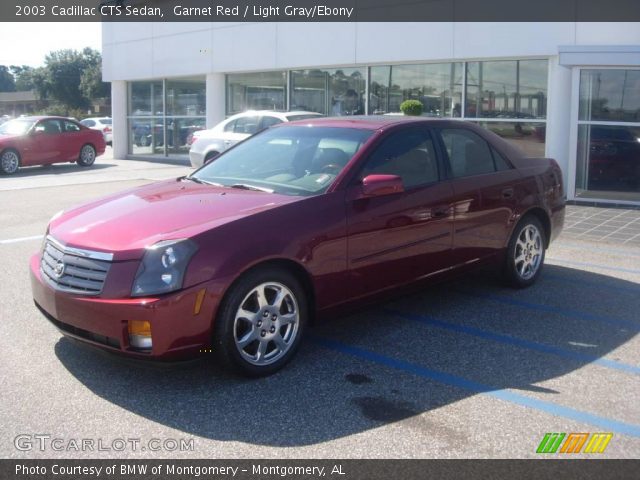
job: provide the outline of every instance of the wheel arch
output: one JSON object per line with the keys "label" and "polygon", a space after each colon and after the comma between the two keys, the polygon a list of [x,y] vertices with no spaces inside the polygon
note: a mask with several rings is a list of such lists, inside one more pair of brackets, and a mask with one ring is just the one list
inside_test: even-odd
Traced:
{"label": "wheel arch", "polygon": [[247,275],[257,270],[269,268],[275,268],[283,270],[293,275],[300,283],[307,297],[309,322],[312,326],[315,322],[316,302],[316,296],[314,284],[311,275],[305,267],[296,261],[286,258],[271,258],[259,262],[250,266],[237,275],[225,290],[221,298],[220,303],[212,320],[212,324],[215,322],[221,310],[220,305],[224,304],[233,288],[239,281]]}
{"label": "wheel arch", "polygon": [[[537,206],[534,206],[523,212],[518,223],[524,218],[529,215],[531,215],[535,217],[539,220],[543,227],[544,231],[545,249],[549,247],[551,238],[551,222],[549,214],[541,207]],[[517,227],[516,223],[513,230]]]}

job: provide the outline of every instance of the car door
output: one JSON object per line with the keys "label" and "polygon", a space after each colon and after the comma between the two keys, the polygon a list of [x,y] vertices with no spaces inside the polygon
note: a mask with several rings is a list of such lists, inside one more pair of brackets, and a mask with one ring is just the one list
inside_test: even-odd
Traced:
{"label": "car door", "polygon": [[[369,156],[360,172],[356,176],[347,194],[348,261],[350,272],[352,296],[357,297],[415,280],[435,273],[447,267],[448,257],[452,247],[452,227],[453,217],[451,203],[452,190],[449,182],[440,182],[440,168],[431,133],[425,128],[404,128],[387,135]],[[362,197],[362,181],[368,177],[381,174],[396,175],[402,179],[404,191],[373,197]]]}
{"label": "car door", "polygon": [[87,134],[88,130],[82,130],[79,125],[72,121],[68,120],[61,120],[62,128],[62,132],[61,136],[64,155],[64,159],[70,161],[74,161],[78,159],[80,151],[87,139]]}
{"label": "car door", "polygon": [[499,152],[478,134],[467,128],[445,128],[437,131],[443,146],[454,193],[454,257],[457,263],[473,263],[496,253],[503,247],[513,224],[520,175]]}
{"label": "car door", "polygon": [[63,153],[63,146],[61,140],[61,127],[59,119],[42,119],[37,122],[29,134],[28,138],[25,142],[23,157],[24,165],[39,165],[52,163],[62,161]]}

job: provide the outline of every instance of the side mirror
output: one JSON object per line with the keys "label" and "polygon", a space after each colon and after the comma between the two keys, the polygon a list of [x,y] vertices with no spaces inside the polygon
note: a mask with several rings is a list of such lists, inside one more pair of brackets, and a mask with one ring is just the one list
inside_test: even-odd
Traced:
{"label": "side mirror", "polygon": [[362,181],[362,193],[364,197],[371,197],[388,195],[403,192],[404,188],[401,177],[396,175],[384,174],[373,174],[365,177]]}

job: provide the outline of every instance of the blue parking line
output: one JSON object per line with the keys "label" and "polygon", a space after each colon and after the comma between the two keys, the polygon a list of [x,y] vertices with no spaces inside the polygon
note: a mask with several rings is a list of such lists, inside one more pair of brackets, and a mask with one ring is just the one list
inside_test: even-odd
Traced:
{"label": "blue parking line", "polygon": [[599,269],[613,271],[636,274],[640,274],[640,270],[636,269],[629,269],[627,268],[610,266],[595,264],[560,259],[558,258],[549,257],[546,259],[563,264],[579,266],[583,267]]}
{"label": "blue parking line", "polygon": [[524,301],[505,296],[471,291],[470,290],[455,288],[456,292],[473,297],[485,299],[505,304],[553,314],[557,314],[580,320],[593,321],[614,325],[621,328],[630,329],[635,332],[640,331],[640,324],[630,321],[598,315],[562,307],[551,306]]}
{"label": "blue parking line", "polygon": [[447,330],[470,335],[497,342],[511,345],[575,360],[583,362],[593,363],[608,368],[636,375],[640,375],[640,367],[635,366],[622,363],[592,355],[572,351],[553,346],[530,341],[506,335],[496,333],[468,326],[449,323],[429,316],[407,313],[391,309],[383,309],[386,313],[397,316],[404,319],[415,321]]}
{"label": "blue parking line", "polygon": [[640,426],[610,419],[571,408],[528,397],[503,389],[499,389],[446,373],[430,369],[414,364],[382,355],[333,340],[320,337],[312,337],[311,341],[322,347],[378,364],[409,373],[444,384],[478,393],[512,403],[544,412],[553,415],[596,426],[604,430],[640,438]]}

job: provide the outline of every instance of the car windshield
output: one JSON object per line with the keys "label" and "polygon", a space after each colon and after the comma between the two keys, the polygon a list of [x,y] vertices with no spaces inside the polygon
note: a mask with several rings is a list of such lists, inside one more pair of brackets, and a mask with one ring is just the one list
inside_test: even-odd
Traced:
{"label": "car windshield", "polygon": [[348,162],[372,134],[369,130],[327,127],[291,126],[283,126],[266,130],[242,142],[196,172],[190,177],[202,181],[231,187],[261,189],[289,195],[316,195],[324,192]]}
{"label": "car windshield", "polygon": [[21,135],[26,133],[32,127],[36,120],[18,119],[14,119],[16,120],[11,120],[1,125],[0,126],[0,134],[5,135]]}

